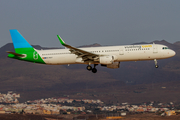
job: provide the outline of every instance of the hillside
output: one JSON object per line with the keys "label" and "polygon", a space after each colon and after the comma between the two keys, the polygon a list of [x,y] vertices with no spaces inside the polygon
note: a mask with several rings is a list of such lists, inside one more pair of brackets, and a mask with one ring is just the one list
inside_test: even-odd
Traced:
{"label": "hillside", "polygon": [[[98,73],[94,74],[86,70],[86,65],[70,65],[69,67],[66,65],[45,65],[37,64],[11,59],[6,57],[7,55],[6,51],[14,51],[12,43],[7,44],[0,48],[0,87],[0,92],[6,92],[10,90],[16,91],[22,94],[21,97],[21,101],[25,101],[29,99],[37,99],[49,97],[62,96],[65,94],[71,95],[73,97],[90,97],[100,98],[113,101],[131,101],[135,102],[141,100],[148,100],[149,97],[145,97],[145,95],[141,90],[142,94],[138,94],[139,98],[135,97],[137,94],[133,92],[137,90],[139,87],[142,88],[145,86],[145,93],[148,93],[149,93],[150,97],[156,100],[160,99],[158,95],[154,96],[154,92],[157,94],[162,94],[164,100],[170,100],[163,96],[171,95],[172,100],[174,98],[171,94],[163,91],[162,90],[158,91],[163,85],[169,87],[169,90],[177,90],[172,87],[179,84],[180,72],[180,46],[179,42],[172,44],[163,40],[161,41],[154,41],[155,43],[168,45],[172,49],[176,51],[176,55],[173,58],[157,61],[160,66],[157,70],[154,67],[154,61],[130,62],[121,62],[121,65],[119,69],[110,69],[97,65]],[[49,49],[36,45],[35,48],[38,49]],[[101,46],[98,44],[82,46],[80,47],[95,46]],[[77,96],[77,92],[83,92],[83,96]],[[133,100],[128,97],[128,96],[132,96]],[[112,95],[117,96],[112,98]],[[141,97],[144,96],[144,99]],[[109,99],[106,97],[110,97]],[[178,95],[177,91],[176,94]]]}

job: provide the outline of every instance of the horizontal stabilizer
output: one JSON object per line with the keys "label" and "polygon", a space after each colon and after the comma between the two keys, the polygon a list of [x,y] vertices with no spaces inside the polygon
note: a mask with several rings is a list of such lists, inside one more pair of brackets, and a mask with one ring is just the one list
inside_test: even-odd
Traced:
{"label": "horizontal stabilizer", "polygon": [[24,57],[26,55],[15,53],[16,52],[7,51],[6,52],[14,55],[20,57]]}

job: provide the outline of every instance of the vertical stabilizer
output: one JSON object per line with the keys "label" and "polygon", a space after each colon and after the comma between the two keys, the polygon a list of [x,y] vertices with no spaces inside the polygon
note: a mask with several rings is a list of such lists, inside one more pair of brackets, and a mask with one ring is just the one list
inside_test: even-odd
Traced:
{"label": "vertical stabilizer", "polygon": [[25,39],[19,32],[18,30],[15,29],[11,30],[10,31],[10,32],[12,40],[14,47],[16,53],[8,51],[7,52],[8,54],[9,52],[8,57],[16,59],[21,60],[37,63],[45,64],[45,63],[42,59],[37,50],[34,49]]}
{"label": "vertical stabilizer", "polygon": [[10,30],[11,37],[13,42],[14,48],[17,54],[18,53],[30,51],[34,50],[31,48],[33,48],[25,39],[19,32],[18,30],[14,29],[12,30]]}

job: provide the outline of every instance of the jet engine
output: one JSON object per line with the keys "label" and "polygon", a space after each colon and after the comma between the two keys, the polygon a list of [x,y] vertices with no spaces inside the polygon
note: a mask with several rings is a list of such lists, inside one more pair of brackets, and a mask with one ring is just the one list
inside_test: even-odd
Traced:
{"label": "jet engine", "polygon": [[102,56],[98,59],[100,59],[100,64],[109,65],[107,64],[112,64],[114,61],[114,57],[112,56]]}

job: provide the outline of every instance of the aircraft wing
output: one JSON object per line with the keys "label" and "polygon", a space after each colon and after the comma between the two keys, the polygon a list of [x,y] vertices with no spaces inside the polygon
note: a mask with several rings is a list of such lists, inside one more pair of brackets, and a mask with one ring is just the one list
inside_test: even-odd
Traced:
{"label": "aircraft wing", "polygon": [[73,47],[65,43],[59,35],[57,35],[58,38],[61,44],[66,47],[70,49],[68,50],[73,54],[75,54],[79,57],[83,57],[81,58],[85,61],[99,61],[99,55],[97,54],[92,53],[78,48]]}

